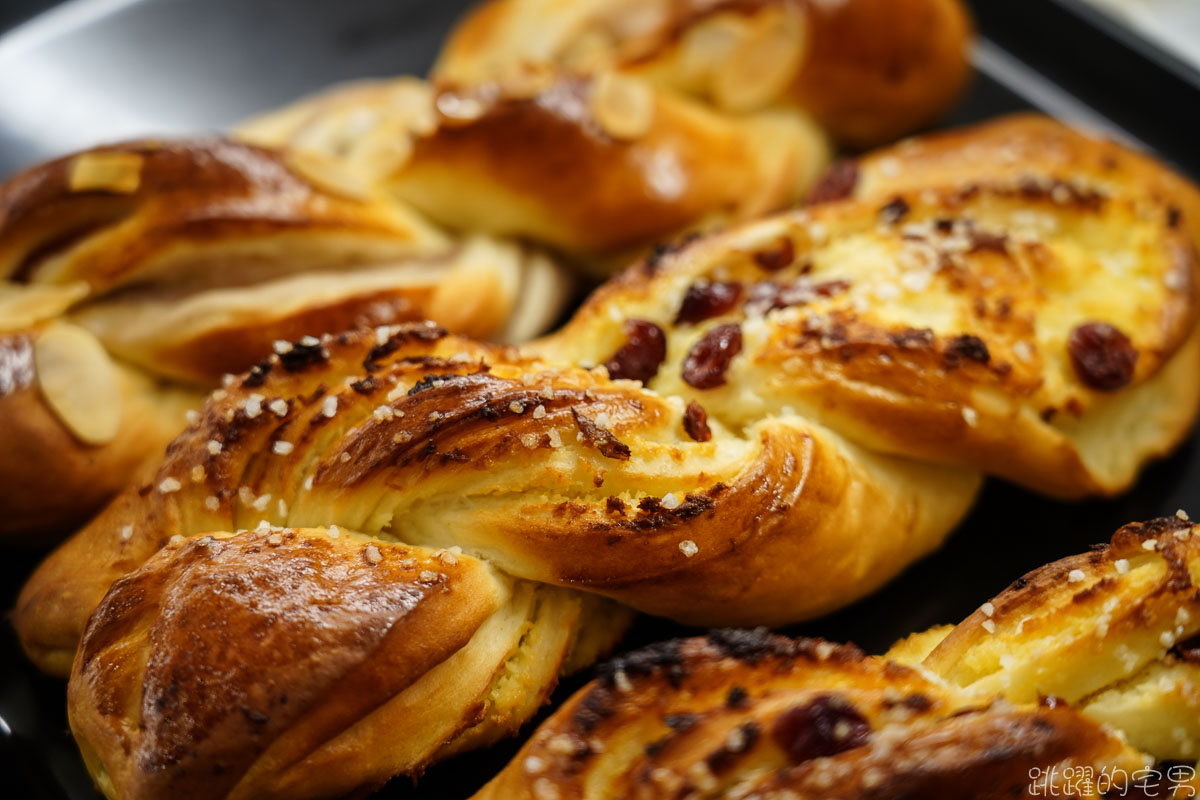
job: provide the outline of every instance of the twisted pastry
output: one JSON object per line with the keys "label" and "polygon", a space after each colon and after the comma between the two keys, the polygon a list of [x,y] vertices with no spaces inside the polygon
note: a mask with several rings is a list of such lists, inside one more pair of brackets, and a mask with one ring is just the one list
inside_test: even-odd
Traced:
{"label": "twisted pastry", "polygon": [[[737,112],[680,90],[680,85],[598,65],[583,72],[552,60],[527,71],[496,64],[496,72],[429,84],[411,78],[344,88],[251,121],[239,130],[240,142],[215,139],[130,143],[76,154],[27,171],[0,188],[0,278],[6,281],[0,301],[0,348],[15,355],[0,364],[0,445],[14,457],[0,459],[0,499],[14,510],[0,524],[0,536],[58,530],[81,523],[178,429],[178,412],[200,404],[194,386],[209,390],[223,374],[240,372],[270,352],[273,343],[331,331],[431,318],[455,331],[478,337],[521,341],[544,330],[562,311],[570,286],[557,265],[530,248],[484,235],[512,236],[548,245],[603,270],[666,234],[759,215],[801,198],[829,158],[824,133],[797,107],[767,108],[765,96]],[[829,28],[904,67],[930,55],[938,65],[961,62],[967,35],[957,5],[924,0],[908,4],[943,21],[927,34],[883,44],[874,33],[875,3],[854,0]],[[721,25],[749,26],[794,51],[809,34],[796,7],[778,4],[675,19],[672,31],[708,40]],[[725,97],[772,83],[775,60],[723,59]],[[907,126],[909,103],[928,109],[948,103],[949,93],[933,85],[889,111]],[[638,23],[646,8],[605,9],[604,24]],[[581,8],[560,7],[538,21],[572,25]],[[813,57],[835,71],[836,57]]]}
{"label": "twisted pastry", "polygon": [[[243,636],[221,636],[222,647],[190,649],[187,619],[165,609],[203,606],[186,600],[238,582],[239,553],[284,548],[254,559],[294,559],[300,573],[337,587],[342,565],[426,558],[431,549],[575,604],[588,592],[645,612],[703,624],[784,624],[838,607],[872,590],[939,542],[968,509],[984,469],[1064,495],[1122,489],[1146,459],[1179,441],[1195,411],[1195,252],[1190,224],[1195,191],[1150,161],[1038,118],[1017,118],[963,134],[931,138],[863,159],[848,196],[661,252],[600,290],[562,332],[522,349],[480,344],[427,325],[389,327],[295,344],[218,391],[158,465],[40,567],[20,597],[14,620],[26,651],[43,669],[65,673],[84,634],[71,703],[95,769],[117,794],[153,794],[164,769],[192,776],[223,770],[214,793],[302,794],[319,776],[319,794],[345,791],[419,768],[442,751],[475,741],[461,714],[432,741],[418,731],[381,747],[359,768],[333,736],[380,738],[372,715],[325,706],[324,686],[350,671],[376,669],[374,652],[364,645],[327,670],[288,671],[267,659],[236,657]],[[260,734],[227,703],[218,716],[184,730],[158,727],[155,695],[138,687],[167,680],[150,667],[182,663],[204,675],[226,675],[225,659],[238,661],[237,689],[259,716],[278,686],[305,687],[310,704],[279,709],[279,728]],[[575,631],[612,631],[580,616],[524,686],[550,686],[558,662],[585,663],[601,646],[570,654]],[[976,163],[998,139],[1031,156],[1019,177],[984,180]],[[905,155],[942,164],[925,187],[871,192]],[[473,697],[482,729],[504,733],[533,711]],[[1119,451],[1095,451],[1099,428],[1139,413],[1147,420]],[[271,632],[280,620],[247,584],[243,629]],[[524,674],[503,649],[472,675]],[[234,766],[214,743],[234,729],[248,750]],[[206,704],[199,678],[169,699],[187,708]],[[1096,283],[1098,263],[1129,261],[1110,283]],[[433,567],[421,567],[417,581],[455,591]],[[403,686],[388,684],[369,696],[386,708]],[[309,639],[320,618],[279,633]],[[308,714],[337,726],[309,728]],[[335,625],[355,629],[355,610]],[[1092,161],[1115,166],[1089,174]],[[85,621],[114,587],[84,633]]]}
{"label": "twisted pastry", "polygon": [[878,143],[918,128],[949,105],[966,79],[969,26],[959,0],[850,0],[835,4],[782,0],[751,2],[558,2],[504,1],[482,4],[455,28],[426,85],[411,78],[350,85],[247,123],[237,133],[250,141],[287,148],[318,161],[349,163],[364,184],[379,186],[445,225],[542,240],[607,274],[647,242],[719,223],[745,220],[801,199],[829,157],[826,132],[857,147]]}
{"label": "twisted pastry", "polygon": [[129,480],[135,467],[179,431],[185,409],[195,409],[223,374],[241,372],[270,352],[273,342],[352,327],[435,317],[452,328],[482,337],[533,335],[551,322],[566,298],[567,280],[548,259],[517,245],[476,236],[455,240],[396,203],[377,197],[352,197],[304,177],[277,152],[219,138],[108,146],[62,158],[22,172],[0,188],[0,310],[0,444],[0,481],[6,513],[0,533],[44,531],[78,524]]}
{"label": "twisted pastry", "polygon": [[466,17],[451,34],[432,73],[436,79],[468,84],[542,64],[589,73],[613,71],[642,78],[656,85],[700,99],[727,113],[740,114],[771,107],[803,109],[841,142],[859,148],[881,144],[928,124],[957,97],[970,72],[965,45],[971,29],[964,7],[955,0],[849,0],[831,3],[814,0],[654,0],[650,2],[589,0],[567,4],[557,0],[489,0]]}
{"label": "twisted pastry", "polygon": [[714,631],[706,638],[666,642],[615,660],[541,726],[509,766],[476,796],[477,800],[535,798],[827,798],[942,797],[1005,798],[1049,795],[1042,781],[1056,782],[1059,796],[1098,798],[1105,787],[1119,791],[1156,759],[1195,759],[1200,745],[1200,673],[1184,640],[1200,631],[1200,531],[1182,518],[1124,526],[1107,546],[1050,564],[1020,579],[957,626],[919,635],[883,657],[867,657],[852,646],[772,636],[763,629]]}

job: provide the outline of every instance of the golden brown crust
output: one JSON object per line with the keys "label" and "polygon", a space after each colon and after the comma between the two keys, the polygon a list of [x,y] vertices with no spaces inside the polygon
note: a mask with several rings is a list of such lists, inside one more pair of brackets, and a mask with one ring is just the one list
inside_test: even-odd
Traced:
{"label": "golden brown crust", "polygon": [[664,88],[697,96],[725,110],[742,113],[773,105],[793,105],[812,115],[844,143],[858,148],[878,144],[927,124],[958,95],[970,72],[966,54],[971,25],[961,4],[955,0],[849,0],[833,3],[798,0],[742,0],[630,3],[588,2],[566,5],[550,0],[491,0],[461,20],[445,46],[433,73],[436,79],[468,84],[542,65],[585,71],[613,70],[642,77]]}
{"label": "golden brown crust", "polygon": [[195,538],[165,547],[144,567],[119,581],[93,616],[70,683],[71,720],[85,750],[100,764],[122,797],[215,797],[248,790],[238,781],[267,752],[277,773],[296,768],[310,752],[409,686],[464,645],[504,600],[505,590],[480,562],[464,559],[449,563],[428,551],[324,532],[287,529]]}
{"label": "golden brown crust", "polygon": [[[525,247],[476,236],[453,241],[391,200],[346,196],[303,175],[280,152],[221,139],[115,144],[67,156],[22,172],[0,188],[0,335],[4,335],[9,389],[0,391],[0,439],[6,446],[0,464],[0,502],[12,512],[0,524],[0,535],[40,535],[80,524],[128,481],[139,462],[160,450],[179,429],[184,409],[199,406],[198,387],[212,388],[224,374],[243,371],[271,352],[273,343],[328,331],[437,317],[451,328],[484,338],[537,333],[554,319],[567,291],[556,265]],[[109,387],[86,417],[120,417],[99,435],[63,414],[63,396],[83,396],[98,379]],[[78,345],[58,347],[55,374],[39,373],[33,353],[44,329],[61,328],[68,322]]]}
{"label": "golden brown crust", "polygon": [[[460,546],[520,578],[595,591],[647,611],[695,621],[786,621],[827,611],[877,587],[911,558],[934,547],[968,507],[978,483],[977,476],[862,453],[833,434],[793,416],[763,421],[742,433],[717,428],[710,442],[696,442],[685,433],[679,404],[602,373],[539,363],[509,349],[490,348],[423,325],[335,337],[276,356],[215,395],[200,419],[173,443],[156,473],[120,496],[100,518],[51,556],[26,587],[16,611],[26,650],[46,666],[74,649],[84,621],[111,583],[164,545],[171,535],[253,527],[261,518],[287,525],[334,524],[428,546]],[[829,566],[816,574],[805,567],[816,559]],[[116,535],[130,524],[130,539]]]}
{"label": "golden brown crust", "polygon": [[600,668],[600,678],[576,694],[537,731],[515,759],[477,798],[689,797],[740,798],[908,797],[1037,797],[1071,774],[1062,769],[1090,770],[1092,781],[1068,781],[1074,796],[1101,797],[1105,779],[1114,791],[1152,761],[1193,758],[1200,741],[1200,672],[1193,658],[1200,621],[1200,530],[1180,515],[1124,526],[1106,546],[1050,564],[1024,576],[957,626],[909,637],[882,658],[869,658],[850,646],[772,636],[764,629],[715,631],[706,638],[665,642],[622,657]]}
{"label": "golden brown crust", "polygon": [[[408,78],[344,86],[244,124],[237,134],[248,141],[288,148],[293,153],[350,166],[369,185],[378,187],[449,227],[532,238],[595,266],[611,270],[627,251],[641,252],[650,242],[717,223],[742,220],[799,201],[829,158],[823,134],[805,116],[773,110],[735,117],[633,77],[608,74],[538,73],[516,77],[425,85]],[[402,157],[382,146],[399,140]]]}
{"label": "golden brown crust", "polygon": [[1130,743],[1160,759],[1187,759],[1200,750],[1200,668],[1191,657],[1200,622],[1200,535],[1183,512],[1174,517],[1130,524],[1117,531],[1109,545],[1058,561],[1025,575],[953,629],[930,639],[939,641],[920,662],[924,668],[979,696],[999,694],[1016,702],[1030,702],[1051,695],[1078,706],[1085,714],[1123,730]]}
{"label": "golden brown crust", "polygon": [[[786,405],[871,449],[971,466],[1059,496],[1113,493],[1128,487],[1145,461],[1171,449],[1190,426],[1200,399],[1200,380],[1192,368],[1200,343],[1197,327],[1196,189],[1161,166],[1111,143],[1097,141],[1041,117],[1022,116],[909,142],[869,156],[853,169],[840,168],[819,190],[822,203],[682,246],[627,272],[595,293],[565,328],[537,345],[549,358],[603,364],[620,345],[626,318],[647,320],[670,332],[665,359],[648,386],[698,403],[730,425],[745,424],[766,409]],[[730,361],[722,384],[700,388],[683,373],[695,345],[723,325],[739,325],[747,353]],[[715,302],[714,286],[731,300],[679,322],[697,296]],[[1118,332],[1090,349],[1076,341],[1083,332],[1112,327]],[[1118,443],[1107,433],[1115,428],[1133,432]]]}
{"label": "golden brown crust", "polygon": [[738,221],[797,201],[827,158],[821,136],[801,121],[768,116],[746,119],[728,118],[687,100],[630,81],[624,91],[646,95],[646,119],[637,135],[626,137],[607,130],[595,107],[601,102],[598,79],[563,76],[529,96],[508,94],[504,85],[493,83],[438,90],[434,102],[440,110],[473,106],[469,119],[440,114],[436,130],[415,140],[411,160],[385,184],[391,192],[443,223],[497,233],[529,236],[573,253],[593,257],[620,253],[714,220]]}
{"label": "golden brown crust", "polygon": [[[45,325],[19,332],[0,333],[0,454],[0,478],[5,514],[0,520],[0,536],[11,542],[39,543],[46,534],[61,536],[80,526],[127,483],[129,478],[143,461],[163,448],[184,424],[185,412],[202,404],[203,394],[187,389],[162,387],[139,372],[117,363],[103,367],[110,371],[116,390],[115,400],[119,426],[110,441],[96,444],[81,443],[76,432],[53,410],[40,386],[34,348],[45,329]],[[92,389],[81,377],[75,390],[86,396]],[[86,402],[110,404],[114,399],[94,397]]]}
{"label": "golden brown crust", "polygon": [[601,668],[601,678],[579,692],[541,726],[509,766],[475,797],[514,800],[521,798],[614,796],[634,798],[737,797],[789,798],[970,797],[1031,797],[1033,771],[1061,764],[1134,770],[1146,764],[1141,755],[1123,745],[1118,736],[1065,706],[1019,706],[973,697],[918,671],[822,641],[776,637],[759,631],[716,631],[707,638],[667,642],[629,655]]}

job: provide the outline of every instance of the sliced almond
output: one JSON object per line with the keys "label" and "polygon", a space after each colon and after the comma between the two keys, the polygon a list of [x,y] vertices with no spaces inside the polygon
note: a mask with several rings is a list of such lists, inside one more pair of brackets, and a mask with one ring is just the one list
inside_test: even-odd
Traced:
{"label": "sliced almond", "polygon": [[590,107],[594,117],[607,134],[618,139],[635,139],[645,135],[652,126],[655,110],[655,99],[653,90],[644,81],[612,73],[600,73],[592,83],[590,99]]}
{"label": "sliced almond", "polygon": [[111,152],[82,153],[72,161],[69,176],[69,187],[72,192],[99,191],[123,194],[132,194],[139,189],[143,157],[135,153]]}
{"label": "sliced almond", "polygon": [[287,164],[297,174],[307,180],[320,190],[349,199],[361,201],[369,197],[369,187],[363,176],[349,167],[346,162],[311,151],[303,150],[293,150],[288,153]]}
{"label": "sliced almond", "polygon": [[0,282],[0,331],[12,331],[30,327],[38,323],[58,316],[88,295],[89,287],[85,281],[77,281],[62,285],[28,285]]}
{"label": "sliced almond", "polygon": [[101,445],[112,441],[116,436],[120,425],[122,401],[116,369],[104,347],[91,333],[75,325],[60,322],[51,324],[34,342],[34,361],[38,386],[48,406],[75,437],[86,444]]}
{"label": "sliced almond", "polygon": [[789,7],[761,12],[719,69],[713,75],[712,99],[724,110],[741,113],[768,106],[785,92],[798,71],[807,48],[807,22],[801,11]]}

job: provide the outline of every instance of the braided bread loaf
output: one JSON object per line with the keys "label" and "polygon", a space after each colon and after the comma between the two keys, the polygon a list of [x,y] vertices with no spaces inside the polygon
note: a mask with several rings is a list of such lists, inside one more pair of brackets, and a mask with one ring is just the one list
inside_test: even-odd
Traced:
{"label": "braided bread loaf", "polygon": [[[556,264],[531,249],[481,233],[535,240],[603,270],[665,234],[758,215],[799,199],[828,160],[826,137],[797,105],[768,109],[770,96],[728,109],[728,100],[777,83],[774,59],[745,61],[731,51],[719,61],[725,77],[716,107],[682,88],[675,66],[660,80],[597,63],[585,72],[553,58],[530,70],[500,64],[431,85],[411,78],[339,89],[245,124],[240,141],[143,142],[96,149],[33,168],[0,188],[0,280],[0,337],[13,358],[0,364],[0,447],[0,498],[13,511],[0,522],[0,536],[60,529],[82,522],[178,429],[179,412],[200,402],[191,384],[208,390],[223,373],[240,372],[268,353],[273,342],[354,327],[432,318],[454,331],[478,337],[523,341],[559,317],[570,288]],[[941,0],[911,0],[904,5],[939,24],[885,44],[877,35],[878,2],[850,0],[845,13],[830,16],[781,2],[674,16],[669,29],[686,38],[710,40],[718,29],[759,30],[791,53],[824,28],[901,68],[902,100],[882,113],[904,128],[950,101],[947,84],[909,80],[930,67],[961,75],[967,31],[957,4]],[[634,31],[647,8],[611,7],[586,12],[616,30]],[[537,23],[574,26],[580,7],[540,8]],[[813,47],[812,70],[838,73],[838,58]],[[472,17],[456,41],[481,40]],[[438,73],[455,71],[448,57]],[[868,69],[877,84],[883,68]]]}
{"label": "braided bread loaf", "polygon": [[720,223],[747,219],[800,200],[828,159],[827,131],[856,146],[878,143],[919,127],[949,105],[966,79],[969,26],[959,0],[848,0],[835,4],[785,0],[716,3],[672,0],[646,2],[503,0],[482,4],[454,30],[426,85],[411,78],[346,86],[244,124],[237,134],[252,142],[288,148],[318,162],[350,163],[362,183],[380,187],[447,226],[543,240],[601,272],[610,272],[650,240]]}
{"label": "braided bread loaf", "polygon": [[[646,612],[704,624],[781,624],[828,611],[868,592],[939,543],[970,505],[984,469],[1064,495],[1123,489],[1145,459],[1178,442],[1196,410],[1193,190],[1150,161],[1039,118],[1017,118],[865,158],[849,196],[660,252],[596,293],[565,331],[521,349],[480,344],[424,324],[346,334],[288,347],[216,394],[159,464],[39,568],[20,597],[14,621],[28,654],[44,669],[65,674],[84,636],[72,689],[72,711],[94,769],[115,795],[148,796],[206,777],[204,796],[311,796],[366,786],[517,727],[553,683],[559,664],[583,664],[615,637],[626,612],[583,597],[586,591]],[[457,638],[401,671],[416,634],[376,652],[372,642],[411,610],[482,592],[492,599],[447,627]],[[393,723],[421,688],[458,669],[472,677],[444,718],[397,737]],[[1031,155],[1019,176],[985,180],[976,164],[1000,140]],[[908,157],[941,164],[925,187],[871,192]],[[321,640],[301,669],[249,654],[261,637],[276,636],[275,649]],[[1138,412],[1148,420],[1114,452],[1095,451],[1096,429]],[[328,693],[344,678],[393,670],[399,676],[350,703]],[[454,664],[464,640],[485,651],[469,670]],[[211,597],[218,591],[239,597],[228,622]],[[554,608],[552,633],[530,616],[530,607]],[[1124,267],[1101,286],[1093,273],[1110,259]],[[527,660],[523,642],[544,641],[551,655]],[[394,580],[405,601],[372,587]],[[209,706],[218,685],[229,701]]]}
{"label": "braided bread loaf", "polygon": [[750,0],[585,0],[567,3],[557,0],[491,0],[483,3],[453,31],[432,73],[437,80],[469,84],[543,65],[585,73],[618,72],[699,99],[726,113],[742,114],[772,107],[802,109],[843,143],[859,148],[881,144],[929,123],[957,97],[970,72],[966,47],[971,25],[958,0]]}
{"label": "braided bread loaf", "polygon": [[1048,565],[1024,577],[957,626],[913,637],[882,658],[867,657],[851,646],[770,636],[764,629],[715,631],[706,638],[668,642],[617,659],[600,670],[600,678],[574,696],[541,727],[507,768],[478,794],[477,800],[617,797],[648,798],[922,798],[1065,796],[1097,798],[1106,787],[1118,793],[1155,760],[1195,759],[1200,747],[1200,671],[1187,639],[1200,632],[1200,528],[1173,517],[1118,530],[1111,545]]}
{"label": "braided bread loaf", "polygon": [[226,140],[212,139],[163,143],[145,142],[99,148],[34,167],[0,187],[0,300],[0,350],[12,355],[0,361],[0,479],[6,511],[0,533],[42,531],[79,523],[128,481],[135,467],[180,431],[184,408],[196,408],[224,373],[243,371],[270,352],[274,341],[349,327],[430,318],[479,337],[528,337],[545,328],[561,310],[570,284],[551,261],[523,247],[482,237],[453,239],[394,202],[378,197],[350,197],[305,178],[277,152]]}

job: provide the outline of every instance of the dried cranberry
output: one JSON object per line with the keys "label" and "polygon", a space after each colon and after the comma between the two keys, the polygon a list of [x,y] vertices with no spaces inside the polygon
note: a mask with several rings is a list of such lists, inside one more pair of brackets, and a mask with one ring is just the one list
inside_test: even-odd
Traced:
{"label": "dried cranberry", "polygon": [[771,249],[757,251],[753,255],[753,259],[758,266],[765,271],[776,272],[789,266],[795,261],[795,251],[792,239],[782,236],[777,246]]}
{"label": "dried cranberry", "polygon": [[864,745],[870,737],[871,729],[867,720],[843,698],[835,695],[821,695],[805,705],[793,707],[778,717],[773,725],[772,734],[775,741],[785,752],[792,763],[796,764],[816,758],[831,756]]}
{"label": "dried cranberry", "polygon": [[645,320],[631,319],[625,322],[624,329],[626,341],[605,365],[612,379],[627,379],[647,382],[655,376],[666,355],[666,337],[663,331],[658,325]]}
{"label": "dried cranberry", "polygon": [[684,429],[691,438],[698,442],[708,442],[711,438],[711,431],[707,423],[707,414],[701,405],[695,401],[691,401],[685,411],[683,422]]}
{"label": "dried cranberry", "polygon": [[712,329],[692,347],[684,362],[682,375],[685,382],[697,389],[709,389],[725,384],[725,373],[731,361],[742,349],[742,334],[740,326],[735,323],[717,325]]}
{"label": "dried cranberry", "polygon": [[742,288],[740,283],[702,282],[689,286],[675,320],[676,324],[683,323],[694,324],[726,313],[736,306],[741,297]]}
{"label": "dried cranberry", "polygon": [[1139,354],[1125,334],[1110,324],[1099,322],[1089,322],[1077,327],[1071,332],[1068,342],[1068,348],[1072,363],[1077,375],[1084,384],[1099,391],[1115,391],[1127,385],[1132,379]]}
{"label": "dried cranberry", "polygon": [[844,159],[836,162],[827,169],[818,180],[809,196],[808,202],[813,205],[844,199],[852,194],[858,182],[859,174],[859,166],[857,161],[850,159]]}

